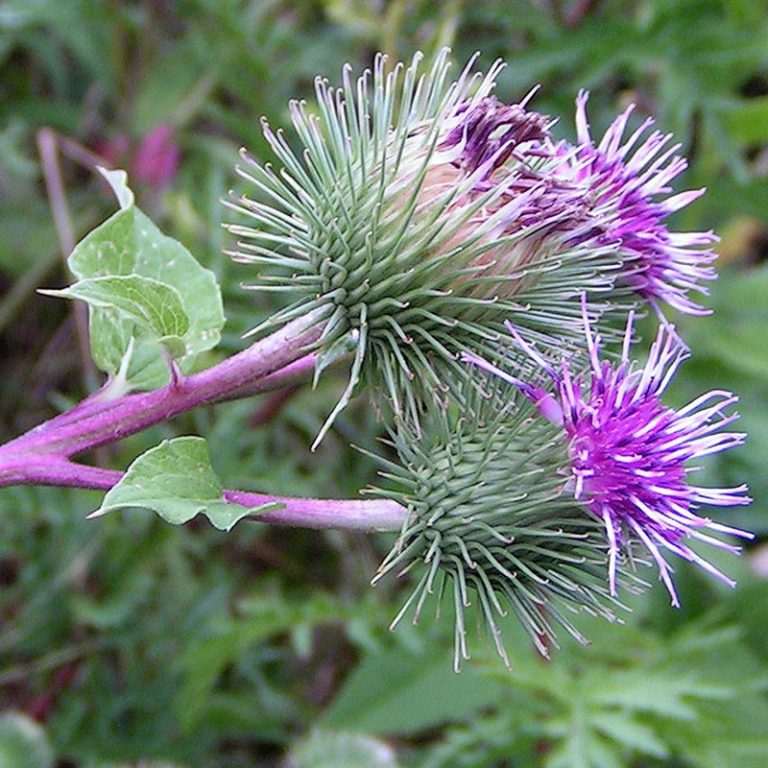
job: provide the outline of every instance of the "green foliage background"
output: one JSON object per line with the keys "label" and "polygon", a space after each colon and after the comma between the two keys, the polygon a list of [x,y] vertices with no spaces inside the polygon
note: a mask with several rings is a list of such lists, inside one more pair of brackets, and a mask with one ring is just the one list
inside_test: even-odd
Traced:
{"label": "green foliage background", "polygon": [[[593,646],[581,648],[569,643],[545,665],[511,626],[513,670],[505,670],[480,641],[460,677],[451,672],[450,628],[425,617],[419,626],[386,630],[399,596],[397,584],[367,585],[390,537],[278,529],[242,524],[229,535],[195,524],[173,529],[148,513],[128,512],[86,522],[99,497],[57,489],[5,489],[0,496],[0,767],[106,768],[110,766],[421,766],[585,768],[762,768],[768,764],[768,548],[768,472],[768,262],[768,4],[763,0],[450,0],[440,4],[422,0],[5,0],[0,6],[0,329],[0,432],[5,440],[80,398],[90,384],[78,353],[69,304],[34,295],[35,288],[67,284],[35,143],[43,126],[93,151],[125,146],[120,162],[129,165],[143,139],[159,125],[170,122],[182,154],[180,169],[166,187],[133,182],[141,207],[217,274],[223,285],[228,320],[221,350],[241,348],[241,334],[268,314],[270,305],[239,288],[255,276],[221,254],[228,241],[221,227],[239,145],[266,159],[258,117],[287,126],[287,99],[311,96],[315,74],[337,78],[344,61],[361,70],[379,49],[398,59],[451,44],[460,63],[479,48],[486,66],[499,55],[508,61],[498,94],[511,101],[541,83],[536,109],[562,118],[557,131],[572,136],[573,98],[580,87],[591,89],[591,122],[598,133],[629,100],[675,134],[692,165],[684,183],[710,189],[675,225],[719,231],[721,277],[710,298],[716,316],[678,322],[694,353],[670,393],[679,403],[715,386],[738,391],[749,445],[707,465],[709,485],[749,482],[756,502],[747,510],[727,513],[729,522],[758,532],[759,540],[740,561],[727,557],[722,567],[740,581],[734,592],[681,565],[678,577],[684,608],[673,611],[660,587],[638,602],[622,628],[585,621]],[[352,496],[374,476],[372,463],[347,445],[374,446],[378,425],[364,400],[347,410],[315,455],[307,449],[344,382],[327,377],[318,390],[219,406],[131,439],[92,459],[119,468],[162,439],[192,432],[208,437],[215,469],[231,487],[308,496]],[[96,177],[65,158],[61,166],[76,234],[80,237],[115,208],[109,191]]]}

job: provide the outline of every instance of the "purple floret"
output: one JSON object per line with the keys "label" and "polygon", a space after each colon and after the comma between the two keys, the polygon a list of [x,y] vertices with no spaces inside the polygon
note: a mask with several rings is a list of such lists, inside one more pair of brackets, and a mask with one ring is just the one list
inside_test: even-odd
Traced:
{"label": "purple floret", "polygon": [[523,382],[483,360],[467,354],[463,359],[507,380],[521,390],[548,420],[563,425],[567,438],[572,473],[566,487],[604,524],[609,544],[609,582],[612,595],[616,593],[618,554],[636,537],[652,555],[675,606],[680,604],[671,578],[672,570],[662,554],[663,549],[696,564],[731,586],[733,582],[689,547],[685,540],[694,538],[736,553],[740,549],[704,532],[709,531],[750,539],[752,534],[714,522],[698,513],[701,504],[725,507],[747,504],[746,486],[722,489],[697,487],[688,483],[686,462],[742,444],[745,434],[720,431],[737,418],[736,414],[726,415],[725,410],[738,399],[730,393],[715,389],[676,411],[664,405],[660,399],[687,351],[672,327],[662,324],[644,367],[636,368],[628,361],[633,319],[629,316],[620,364],[599,360],[600,337],[593,336],[585,315],[585,330],[591,363],[588,375],[572,376],[568,361],[563,360],[557,370],[510,328],[519,346],[548,373],[556,388],[553,394]]}
{"label": "purple floret", "polygon": [[717,277],[711,263],[716,257],[710,247],[717,239],[712,232],[671,232],[668,227],[667,218],[703,195],[703,189],[672,193],[671,182],[688,166],[685,159],[676,155],[680,145],[671,143],[672,135],[651,130],[652,120],[647,118],[632,134],[624,135],[634,107],[630,106],[616,118],[599,142],[592,139],[587,118],[587,94],[581,91],[576,101],[577,143],[555,142],[550,133],[551,119],[526,107],[535,90],[519,103],[506,106],[491,95],[459,105],[439,148],[457,170],[474,178],[473,193],[484,193],[497,188],[503,200],[524,198],[525,205],[514,208],[503,230],[506,235],[526,229],[558,233],[560,249],[593,244],[594,248],[616,250],[623,260],[622,281],[661,314],[660,304],[665,303],[682,312],[695,315],[709,314],[689,296],[691,292],[707,294],[704,283]]}
{"label": "purple floret", "polygon": [[467,102],[459,107],[455,115],[461,121],[447,133],[442,142],[442,148],[458,147],[461,151],[455,163],[470,173],[485,166],[484,180],[505,163],[516,149],[524,146],[536,153],[535,147],[549,139],[550,119],[540,113],[526,109],[527,103],[535,91],[518,104],[506,105],[493,96],[486,97],[475,103]]}
{"label": "purple floret", "polygon": [[527,259],[546,258],[554,250],[568,249],[595,229],[581,186],[570,178],[555,172],[561,161],[549,131],[552,121],[548,117],[526,107],[535,92],[535,88],[519,103],[507,105],[492,96],[460,104],[450,121],[451,126],[440,141],[440,159],[448,162],[457,173],[472,180],[470,198],[495,192],[485,209],[486,216],[504,208],[504,215],[499,217],[498,238],[526,231],[531,234],[536,245],[527,244]]}
{"label": "purple floret", "polygon": [[586,109],[588,94],[580,92],[576,104],[577,147],[560,144],[556,149],[564,160],[557,172],[581,186],[585,195],[591,198],[595,228],[589,236],[600,244],[618,243],[628,258],[626,279],[631,288],[655,306],[660,300],[685,313],[699,315],[709,313],[689,297],[689,292],[708,293],[701,282],[715,279],[716,273],[709,264],[717,257],[709,248],[718,238],[711,232],[670,232],[665,221],[669,215],[683,208],[704,194],[704,188],[671,195],[670,182],[688,166],[685,159],[675,154],[680,149],[680,144],[670,144],[672,135],[649,130],[654,120],[648,119],[625,140],[624,133],[634,104],[617,117],[597,145],[590,135]]}

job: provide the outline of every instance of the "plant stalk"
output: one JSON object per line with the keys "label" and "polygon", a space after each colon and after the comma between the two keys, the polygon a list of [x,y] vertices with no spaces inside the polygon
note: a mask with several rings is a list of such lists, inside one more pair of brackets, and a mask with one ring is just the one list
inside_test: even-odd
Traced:
{"label": "plant stalk", "polygon": [[[115,441],[201,405],[245,397],[305,380],[314,367],[315,355],[310,350],[322,333],[322,313],[316,312],[294,321],[239,353],[202,372],[173,381],[161,389],[109,399],[105,395],[106,389],[96,393],[74,407],[0,447],[0,487],[12,485],[44,485],[101,490],[109,490],[122,479],[122,472],[84,465],[70,460],[72,456]],[[390,500],[332,500],[283,497],[227,489],[222,495],[226,501],[249,509],[278,501],[283,507],[247,519],[283,526],[361,530],[400,530],[407,512],[400,504]]]}
{"label": "plant stalk", "polygon": [[73,408],[0,447],[0,476],[5,466],[15,464],[22,453],[33,463],[35,457],[46,456],[64,459],[115,441],[204,404],[242,397],[295,381],[297,377],[304,376],[315,358],[308,351],[322,332],[322,311],[295,320],[237,354],[206,370],[178,380],[154,391],[124,395],[113,400],[99,398],[99,392]]}
{"label": "plant stalk", "polygon": [[[395,501],[383,499],[367,500],[345,499],[340,500],[287,497],[232,490],[225,490],[222,497],[230,503],[249,508],[277,502],[283,504],[282,508],[246,517],[248,520],[282,526],[367,531],[397,531],[401,528],[408,511]],[[0,486],[13,485],[45,485],[109,491],[123,476],[122,472],[83,465],[61,458],[48,456],[34,460],[21,454],[14,462],[0,466]]]}

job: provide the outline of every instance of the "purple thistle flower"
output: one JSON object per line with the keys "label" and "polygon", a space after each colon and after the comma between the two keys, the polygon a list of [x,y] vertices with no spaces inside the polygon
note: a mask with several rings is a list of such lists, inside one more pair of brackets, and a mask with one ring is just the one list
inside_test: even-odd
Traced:
{"label": "purple thistle flower", "polygon": [[574,148],[564,143],[555,148],[563,160],[558,172],[576,183],[591,200],[596,228],[587,236],[600,244],[619,243],[623,251],[632,257],[627,278],[630,287],[654,305],[660,300],[685,313],[703,316],[709,312],[688,298],[689,291],[708,294],[700,282],[716,278],[715,270],[707,265],[717,257],[708,247],[718,239],[712,232],[673,233],[669,231],[664,221],[670,214],[683,208],[703,194],[705,189],[691,190],[670,196],[670,182],[688,166],[685,159],[675,155],[680,144],[669,145],[672,135],[648,130],[654,121],[649,118],[625,140],[624,132],[635,105],[630,106],[614,120],[599,143],[594,142],[590,133],[586,109],[588,93],[581,91],[576,102],[576,122],[578,145]]}
{"label": "purple thistle flower", "polygon": [[675,606],[680,604],[671,578],[672,570],[662,554],[663,549],[696,564],[731,586],[735,583],[686,545],[687,538],[694,538],[736,553],[740,548],[703,533],[707,530],[750,539],[749,533],[717,523],[697,513],[699,505],[730,506],[749,504],[746,486],[722,489],[693,486],[687,482],[687,461],[725,450],[744,442],[745,434],[719,431],[737,418],[737,414],[725,415],[724,410],[738,399],[730,393],[715,389],[676,411],[664,405],[659,399],[688,353],[672,327],[662,324],[644,367],[635,369],[628,358],[632,332],[632,314],[628,319],[621,360],[618,365],[599,358],[600,336],[593,336],[584,310],[584,324],[590,360],[589,376],[572,374],[568,361],[562,360],[559,371],[527,344],[510,324],[509,328],[521,349],[546,372],[555,385],[554,395],[528,384],[473,355],[463,354],[463,359],[508,381],[522,391],[547,419],[563,426],[568,440],[571,465],[567,487],[605,526],[609,547],[609,582],[612,595],[616,594],[618,555],[636,537],[650,552]]}

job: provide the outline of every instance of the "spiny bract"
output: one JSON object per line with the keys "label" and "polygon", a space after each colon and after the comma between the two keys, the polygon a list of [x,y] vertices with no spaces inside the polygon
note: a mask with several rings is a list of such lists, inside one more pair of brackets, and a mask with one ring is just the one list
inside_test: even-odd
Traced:
{"label": "spiny bract", "polygon": [[238,260],[267,267],[254,290],[287,292],[294,300],[267,323],[280,324],[318,307],[325,308],[323,335],[318,349],[317,373],[344,354],[353,358],[349,385],[327,424],[347,402],[360,378],[386,394],[395,414],[417,415],[420,403],[468,377],[457,357],[463,348],[492,356],[505,319],[512,317],[530,339],[562,346],[569,337],[578,344],[578,294],[610,290],[622,260],[614,243],[585,242],[594,227],[577,184],[540,171],[550,154],[549,119],[527,108],[527,100],[507,107],[491,96],[502,63],[496,62],[484,76],[472,71],[472,61],[452,83],[447,50],[442,52],[428,72],[422,74],[419,54],[408,67],[398,64],[388,72],[383,55],[355,83],[346,67],[339,90],[318,78],[315,104],[291,103],[291,118],[302,151],[295,152],[283,133],[264,125],[264,133],[281,166],[278,170],[245,157],[248,166],[239,172],[257,189],[255,200],[242,196],[232,206],[255,222],[253,226],[231,225],[239,240],[233,255]]}
{"label": "spiny bract", "polygon": [[[558,427],[539,417],[535,407],[511,387],[491,382],[491,392],[484,397],[473,390],[464,400],[463,408],[435,409],[422,422],[419,434],[401,425],[393,440],[400,461],[383,463],[390,487],[371,489],[371,493],[396,500],[409,511],[399,539],[380,568],[377,580],[389,572],[411,573],[415,587],[394,623],[412,608],[416,620],[429,596],[436,592],[438,608],[447,590],[456,618],[455,664],[467,657],[465,609],[476,599],[501,657],[507,660],[497,620],[511,608],[543,655],[556,642],[555,626],[559,624],[580,641],[584,639],[565,614],[582,610],[615,621],[614,608],[622,605],[610,593],[606,579],[609,551],[602,527],[565,488],[569,460],[566,440]],[[630,574],[621,577],[626,587],[636,590],[642,583]]]}

